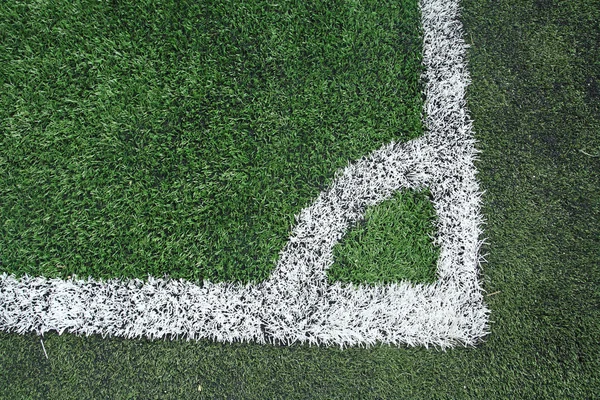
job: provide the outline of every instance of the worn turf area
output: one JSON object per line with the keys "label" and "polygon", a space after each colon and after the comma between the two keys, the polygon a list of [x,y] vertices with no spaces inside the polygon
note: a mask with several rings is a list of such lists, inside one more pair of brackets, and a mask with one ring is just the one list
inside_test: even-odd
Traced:
{"label": "worn turf area", "polygon": [[44,337],[47,360],[38,336],[0,333],[0,398],[174,398],[217,398],[424,399],[533,398],[544,399],[593,398],[599,392],[600,328],[600,197],[598,193],[600,186],[600,47],[600,11],[597,0],[542,1],[526,0],[463,0],[466,40],[471,43],[469,67],[473,81],[468,98],[481,153],[478,165],[484,195],[488,262],[483,268],[487,304],[491,308],[492,331],[486,342],[474,349],[457,348],[444,352],[421,348],[326,349],[302,346],[280,347],[241,344],[229,345],[206,342],[124,340],[51,335]]}
{"label": "worn turf area", "polygon": [[290,1],[271,2],[260,0],[240,3],[223,0],[212,2],[109,2],[103,1],[11,2],[0,5],[0,148],[0,237],[0,271],[24,275],[143,278],[153,276],[218,281],[261,281],[268,276],[289,236],[295,215],[311,203],[339,169],[393,140],[404,141],[422,135],[421,33],[417,0],[307,3]]}

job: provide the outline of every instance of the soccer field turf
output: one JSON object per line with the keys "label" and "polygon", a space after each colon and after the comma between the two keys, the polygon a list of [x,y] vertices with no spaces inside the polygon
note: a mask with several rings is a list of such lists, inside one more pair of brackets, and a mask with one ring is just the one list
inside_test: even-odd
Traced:
{"label": "soccer field turf", "polygon": [[[21,333],[53,331],[128,337],[214,339],[220,341],[251,341],[292,344],[296,342],[344,346],[382,343],[447,346],[476,344],[487,332],[487,314],[478,280],[481,214],[479,189],[475,177],[473,137],[463,98],[469,79],[464,64],[465,50],[455,2],[412,2],[316,5],[251,3],[153,4],[140,6],[60,3],[30,9],[7,8],[7,58],[5,162],[4,199],[5,239],[2,259],[8,273],[2,276],[2,329]],[[163,30],[176,22],[178,29]]]}
{"label": "soccer field turf", "polygon": [[208,341],[156,341],[46,334],[42,345],[37,335],[0,334],[0,398],[359,398],[387,399],[404,398],[446,399],[499,398],[593,398],[600,387],[597,365],[600,358],[600,314],[599,270],[600,182],[599,132],[600,10],[595,0],[559,1],[465,1],[461,2],[466,41],[471,44],[468,67],[473,80],[468,97],[480,151],[479,179],[485,191],[483,209],[487,222],[485,227],[487,262],[483,267],[486,301],[491,311],[491,334],[477,348],[455,348],[442,353],[430,349],[381,346],[345,349],[319,348],[298,345],[284,347],[249,344],[221,344]]}
{"label": "soccer field turf", "polygon": [[2,270],[19,275],[142,278],[167,276],[192,280],[260,282],[270,274],[293,226],[294,216],[311,203],[323,188],[330,184],[335,172],[393,140],[402,142],[422,135],[422,41],[417,0],[347,4],[343,2],[309,3],[256,1],[240,3],[226,1],[161,3],[55,2],[45,5],[14,2],[2,5],[2,58],[3,89],[0,98],[2,169],[0,213],[3,219],[1,256]]}

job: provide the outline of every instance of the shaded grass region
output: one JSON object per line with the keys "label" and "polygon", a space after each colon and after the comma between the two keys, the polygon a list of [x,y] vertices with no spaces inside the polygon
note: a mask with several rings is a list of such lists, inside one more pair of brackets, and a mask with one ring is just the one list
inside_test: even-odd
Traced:
{"label": "shaded grass region", "polygon": [[281,347],[246,344],[227,345],[209,342],[124,340],[49,334],[43,340],[49,356],[46,360],[38,336],[0,333],[0,398],[70,398],[274,399],[587,399],[597,397],[599,391],[600,329],[600,195],[600,157],[595,156],[599,148],[600,116],[600,9],[596,0],[543,1],[523,0],[462,0],[463,16],[469,48],[469,68],[473,81],[467,96],[481,152],[478,163],[480,184],[485,191],[484,204],[487,263],[483,267],[486,302],[491,310],[491,334],[476,348],[457,348],[442,352],[430,349],[380,346],[339,350],[301,346]]}
{"label": "shaded grass region", "polygon": [[288,237],[296,214],[309,205],[340,168],[391,141],[406,141],[422,134],[421,35],[417,0],[344,2],[247,1],[103,1],[3,2],[0,6],[0,164],[0,259],[2,271],[23,275],[145,278],[149,275],[212,281],[261,281],[267,277]]}

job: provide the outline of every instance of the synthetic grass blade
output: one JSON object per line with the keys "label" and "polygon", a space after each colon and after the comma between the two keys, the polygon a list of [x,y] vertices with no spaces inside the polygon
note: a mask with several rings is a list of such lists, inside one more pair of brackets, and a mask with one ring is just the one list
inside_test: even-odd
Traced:
{"label": "synthetic grass blade", "polygon": [[[226,342],[251,341],[289,344],[297,342],[313,344],[346,346],[382,343],[448,347],[457,344],[474,345],[487,333],[487,311],[478,280],[479,253],[481,229],[480,196],[473,163],[476,152],[465,104],[465,91],[469,81],[465,63],[465,45],[461,38],[458,1],[423,0],[421,4],[426,91],[425,122],[428,134],[404,144],[391,143],[341,171],[330,186],[298,216],[292,233],[270,278],[259,284],[204,283],[200,285],[182,280],[163,280],[150,277],[146,283],[140,280],[68,280],[24,277],[19,279],[5,274],[0,278],[0,329],[22,333],[33,331],[42,334],[49,331],[155,338],[169,337],[208,338]],[[438,219],[438,243],[440,250],[437,267],[438,281],[429,285],[405,283],[373,286],[329,285],[326,272],[333,262],[333,248],[350,226],[363,216],[366,208],[380,203],[402,189],[420,189],[425,187],[430,190]]]}

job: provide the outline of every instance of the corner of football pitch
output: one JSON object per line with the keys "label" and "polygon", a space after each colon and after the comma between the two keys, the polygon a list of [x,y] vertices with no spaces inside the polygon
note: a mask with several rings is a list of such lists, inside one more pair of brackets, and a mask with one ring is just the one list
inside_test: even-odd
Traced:
{"label": "corner of football pitch", "polygon": [[[481,197],[474,164],[477,152],[465,100],[465,92],[469,83],[458,1],[421,0],[420,7],[423,36],[424,135],[405,142],[392,141],[342,168],[310,204],[297,215],[287,242],[281,250],[275,268],[266,280],[258,282],[219,282],[153,277],[146,279],[86,279],[3,274],[0,278],[0,329],[19,333],[56,331],[85,335],[97,334],[130,338],[164,338],[211,339],[222,342],[249,342],[287,344],[300,343],[341,347],[373,345],[377,343],[445,348],[457,345],[476,345],[488,332],[488,310],[485,305],[479,275],[482,218],[480,210]],[[428,189],[437,218],[435,243],[440,248],[436,266],[436,281],[432,283],[403,282],[353,285],[328,281],[327,272],[334,262],[334,248],[352,226],[364,217],[366,210],[392,198],[399,191]]]}

